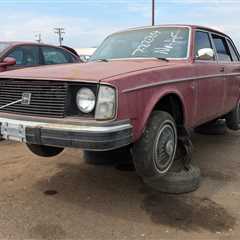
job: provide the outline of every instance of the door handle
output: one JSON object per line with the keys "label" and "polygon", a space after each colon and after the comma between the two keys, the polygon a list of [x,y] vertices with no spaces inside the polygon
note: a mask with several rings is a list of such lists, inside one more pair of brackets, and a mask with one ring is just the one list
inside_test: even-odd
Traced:
{"label": "door handle", "polygon": [[220,70],[220,72],[225,72],[225,67],[221,67]]}

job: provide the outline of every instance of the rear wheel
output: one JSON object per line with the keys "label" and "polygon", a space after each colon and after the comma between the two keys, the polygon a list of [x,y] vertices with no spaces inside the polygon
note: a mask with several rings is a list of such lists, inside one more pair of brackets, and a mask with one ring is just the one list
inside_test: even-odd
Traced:
{"label": "rear wheel", "polygon": [[161,111],[154,111],[150,117],[146,128],[141,138],[133,147],[133,159],[136,170],[138,174],[142,177],[144,182],[151,184],[151,182],[154,182],[166,174],[169,170],[173,163],[177,147],[177,131],[175,121],[169,113]]}
{"label": "rear wheel", "polygon": [[27,144],[28,149],[33,153],[36,155],[43,157],[53,157],[61,153],[64,149],[65,148],[61,148],[55,147],[47,146],[32,144]]}
{"label": "rear wheel", "polygon": [[240,128],[240,100],[239,102],[235,108],[228,114],[227,113],[226,119],[226,123],[228,128],[232,130],[239,130]]}

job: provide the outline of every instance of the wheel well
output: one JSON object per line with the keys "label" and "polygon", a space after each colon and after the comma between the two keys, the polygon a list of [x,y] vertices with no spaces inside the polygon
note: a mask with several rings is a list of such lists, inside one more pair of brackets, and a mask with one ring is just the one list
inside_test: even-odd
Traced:
{"label": "wheel well", "polygon": [[158,103],[155,105],[154,110],[159,110],[167,112],[173,117],[176,122],[177,125],[179,126],[183,126],[184,124],[184,111],[182,102],[180,98],[175,94],[169,94],[160,99]]}

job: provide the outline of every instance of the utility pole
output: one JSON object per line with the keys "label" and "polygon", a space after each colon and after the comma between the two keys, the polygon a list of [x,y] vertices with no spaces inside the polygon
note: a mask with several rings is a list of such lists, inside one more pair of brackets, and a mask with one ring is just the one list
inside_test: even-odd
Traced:
{"label": "utility pole", "polygon": [[59,35],[58,36],[59,44],[61,47],[62,45],[63,38],[62,35],[65,34],[64,28],[54,28],[55,32],[55,34]]}
{"label": "utility pole", "polygon": [[152,26],[156,25],[155,24],[155,0],[152,0]]}
{"label": "utility pole", "polygon": [[41,33],[35,35],[36,39],[37,42],[40,43],[42,42]]}

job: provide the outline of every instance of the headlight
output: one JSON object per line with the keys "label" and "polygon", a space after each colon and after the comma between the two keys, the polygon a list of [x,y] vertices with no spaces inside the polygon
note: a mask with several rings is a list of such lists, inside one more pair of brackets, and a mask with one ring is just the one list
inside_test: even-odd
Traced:
{"label": "headlight", "polygon": [[96,98],[94,93],[91,89],[87,88],[82,88],[77,92],[76,99],[76,103],[80,111],[84,113],[89,113],[93,111],[96,103]]}
{"label": "headlight", "polygon": [[114,117],[116,109],[116,93],[114,88],[107,86],[103,86],[103,85],[99,87],[98,99],[95,114],[95,119],[100,120],[112,119]]}

